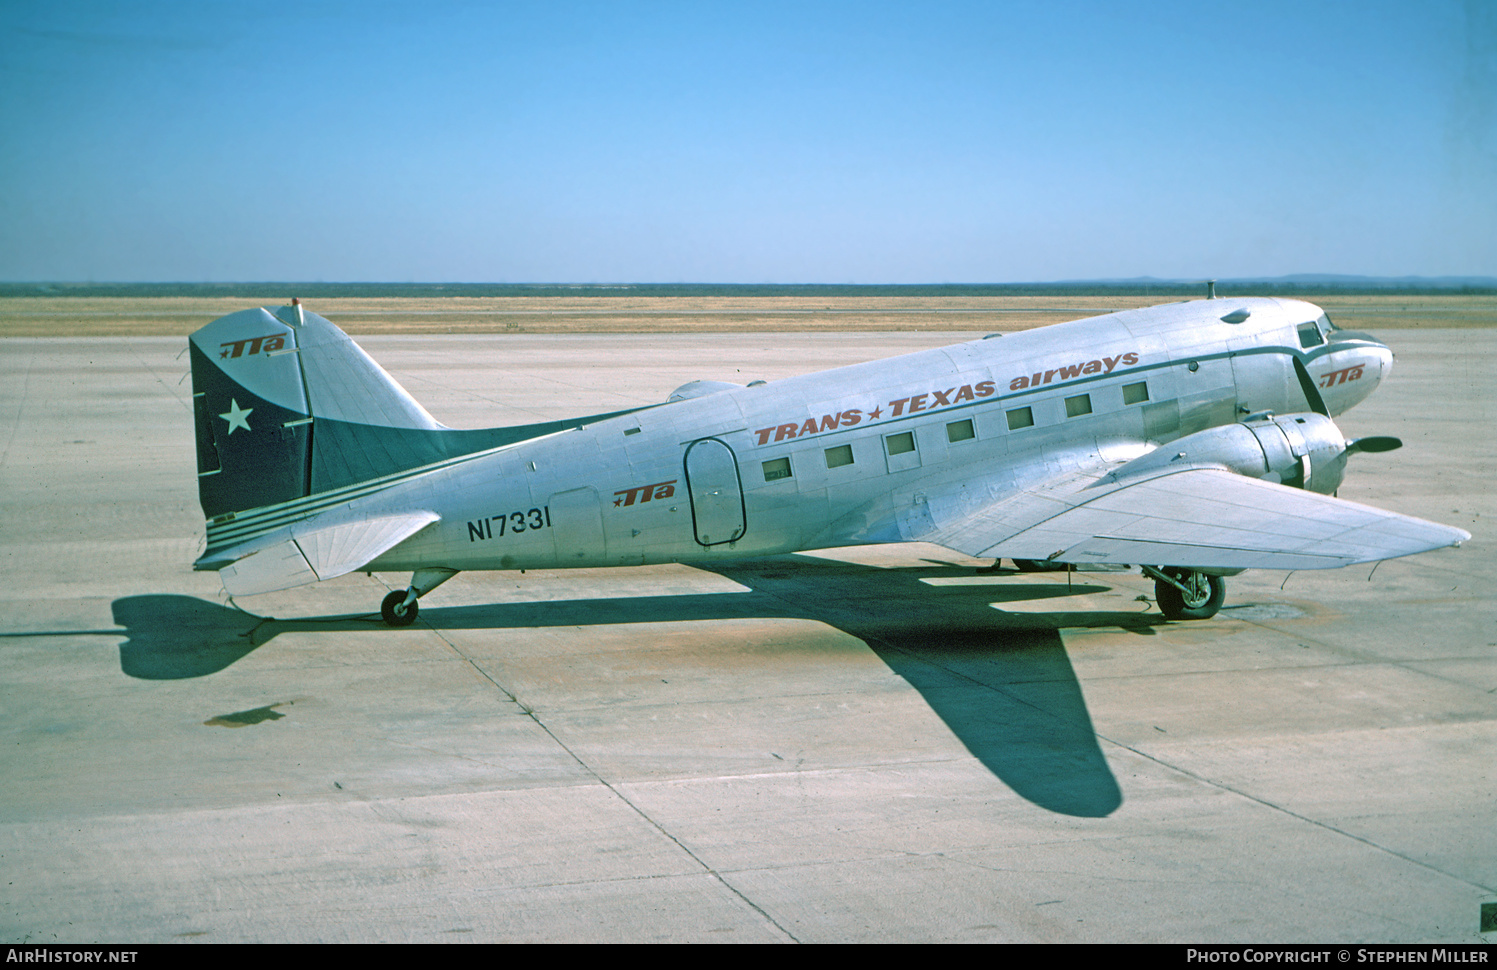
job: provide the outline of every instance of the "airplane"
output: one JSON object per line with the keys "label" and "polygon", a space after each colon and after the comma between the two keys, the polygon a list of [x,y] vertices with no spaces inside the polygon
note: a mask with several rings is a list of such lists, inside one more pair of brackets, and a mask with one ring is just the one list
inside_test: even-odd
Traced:
{"label": "airplane", "polygon": [[458,431],[440,424],[341,329],[299,304],[248,309],[219,318],[190,336],[199,487],[207,544],[193,568],[217,571],[230,597],[285,589],[358,571],[411,571],[410,584],[385,596],[380,613],[391,627],[414,623],[421,598],[460,571],[717,562],[816,549],[906,541],[932,542],[977,558],[1014,559],[1020,568],[1137,568],[1154,580],[1157,606],[1168,620],[1209,619],[1224,603],[1227,577],[1248,569],[1329,569],[1460,545],[1469,532],[1335,498],[1350,456],[1400,447],[1391,436],[1346,439],[1332,419],[1367,397],[1391,371],[1391,349],[1368,334],[1336,328],[1318,306],[1297,300],[1212,298],[1103,315],[770,382],[693,381],[650,406],[529,425]]}

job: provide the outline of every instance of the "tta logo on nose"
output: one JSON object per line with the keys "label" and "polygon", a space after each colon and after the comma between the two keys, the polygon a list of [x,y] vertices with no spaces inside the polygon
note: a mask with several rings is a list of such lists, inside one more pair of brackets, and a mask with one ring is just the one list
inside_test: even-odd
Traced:
{"label": "tta logo on nose", "polygon": [[1319,384],[1320,388],[1327,388],[1339,384],[1357,380],[1363,376],[1365,364],[1359,364],[1336,371],[1330,372],[1322,377]]}

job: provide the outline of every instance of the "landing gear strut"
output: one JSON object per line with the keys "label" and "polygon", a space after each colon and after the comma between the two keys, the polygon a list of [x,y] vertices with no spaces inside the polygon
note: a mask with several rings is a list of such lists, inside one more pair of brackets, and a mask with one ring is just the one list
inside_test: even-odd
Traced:
{"label": "landing gear strut", "polygon": [[457,570],[437,567],[419,569],[414,572],[409,589],[392,591],[382,601],[381,614],[385,622],[392,627],[401,627],[413,624],[419,613],[418,598],[457,574]]}
{"label": "landing gear strut", "polygon": [[1209,619],[1218,612],[1224,602],[1226,587],[1224,578],[1194,570],[1171,567],[1158,568],[1145,566],[1143,572],[1155,579],[1156,602],[1162,614],[1169,620]]}

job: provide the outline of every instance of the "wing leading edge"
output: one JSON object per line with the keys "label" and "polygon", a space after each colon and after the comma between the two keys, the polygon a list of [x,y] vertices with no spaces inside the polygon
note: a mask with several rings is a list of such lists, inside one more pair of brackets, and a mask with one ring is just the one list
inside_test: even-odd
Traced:
{"label": "wing leading edge", "polygon": [[1471,536],[1463,530],[1245,476],[1214,466],[1193,466],[1114,484],[1035,490],[996,502],[940,525],[922,538],[977,557],[1005,557],[1079,563],[1121,563],[1231,570],[1253,568],[1298,570],[1336,567],[1399,557],[1460,544]]}

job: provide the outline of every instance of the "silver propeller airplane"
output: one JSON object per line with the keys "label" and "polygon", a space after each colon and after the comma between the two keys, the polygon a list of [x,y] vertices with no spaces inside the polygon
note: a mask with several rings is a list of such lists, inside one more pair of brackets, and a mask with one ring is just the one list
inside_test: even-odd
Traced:
{"label": "silver propeller airplane", "polygon": [[195,569],[217,570],[230,596],[281,590],[358,571],[412,571],[409,587],[386,596],[381,614],[392,627],[414,622],[420,597],[460,571],[697,562],[871,543],[926,540],[977,557],[1014,559],[1022,569],[1128,563],[1155,580],[1159,609],[1170,619],[1210,618],[1224,602],[1225,578],[1250,567],[1291,570],[1341,567],[1457,545],[1471,536],[1461,530],[1336,499],[1349,455],[1398,448],[1395,437],[1346,439],[1331,419],[1364,399],[1391,370],[1392,352],[1369,335],[1336,329],[1318,306],[1288,299],[1216,299],[1121,312],[767,383],[691,382],[656,405],[564,421],[482,430],[454,430],[441,425],[340,329],[299,305],[239,311],[207,325],[190,337],[201,502],[208,544]]}

